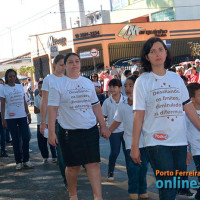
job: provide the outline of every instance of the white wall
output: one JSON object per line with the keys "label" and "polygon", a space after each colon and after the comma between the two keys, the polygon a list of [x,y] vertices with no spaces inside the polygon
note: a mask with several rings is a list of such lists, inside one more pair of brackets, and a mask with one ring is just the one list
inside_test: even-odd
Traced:
{"label": "white wall", "polygon": [[200,0],[174,0],[175,10],[175,19],[178,20],[191,20],[200,19]]}

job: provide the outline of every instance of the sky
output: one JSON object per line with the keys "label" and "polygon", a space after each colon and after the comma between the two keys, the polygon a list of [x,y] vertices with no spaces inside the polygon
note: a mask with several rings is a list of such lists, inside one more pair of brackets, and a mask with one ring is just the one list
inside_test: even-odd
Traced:
{"label": "sky", "polygon": [[[29,35],[33,35],[41,33],[49,32],[54,31],[61,30],[60,16],[59,9],[59,0],[5,0],[0,3],[0,52],[0,60],[3,60],[21,55],[25,53],[30,52],[30,46]],[[67,28],[71,28],[70,25],[70,19],[75,19],[79,16],[78,7],[78,0],[65,0],[65,8],[66,12]],[[110,10],[110,0],[84,0],[85,11],[93,12],[100,9],[101,5],[103,10]]]}

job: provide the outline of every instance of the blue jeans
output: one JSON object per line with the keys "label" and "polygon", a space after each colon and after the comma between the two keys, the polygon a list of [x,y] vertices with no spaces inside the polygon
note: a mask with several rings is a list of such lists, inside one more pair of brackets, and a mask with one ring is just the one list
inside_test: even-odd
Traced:
{"label": "blue jeans", "polygon": [[[155,175],[156,170],[165,171],[171,171],[175,172],[175,170],[184,171],[186,171],[186,166],[187,146],[163,146],[159,145],[157,146],[152,146],[146,147],[146,154],[149,161],[153,169]],[[175,200],[177,191],[177,189],[162,188],[160,189],[159,190],[159,196],[160,200]],[[155,180],[173,180],[173,176],[161,176],[157,175]]]}
{"label": "blue jeans", "polygon": [[0,132],[1,146],[1,151],[4,152],[5,151],[6,141],[6,132],[2,125],[2,121],[1,114],[0,112]]}
{"label": "blue jeans", "polygon": [[[196,168],[197,171],[200,171],[200,155],[195,155],[197,156],[193,156],[193,158]],[[195,199],[200,200],[200,189],[199,187],[195,196]],[[199,182],[200,181],[200,177],[198,177]]]}
{"label": "blue jeans", "polygon": [[127,167],[127,156],[125,147],[125,143],[123,137],[124,132],[120,132],[118,133],[112,133],[109,139],[110,145],[110,153],[109,157],[108,172],[114,172],[115,164],[118,156],[120,152],[121,146],[122,143],[122,146],[125,157],[126,165]]}
{"label": "blue jeans", "polygon": [[[8,128],[11,134],[13,142],[13,147],[16,163],[26,162],[29,161],[29,132],[28,128],[27,117],[22,117],[24,118],[6,119]],[[19,132],[20,132],[22,139],[22,153],[21,155],[20,140]],[[23,159],[22,157],[23,154]],[[18,128],[19,126],[19,130]]]}
{"label": "blue jeans", "polygon": [[[60,169],[61,175],[62,175],[64,184],[68,183],[66,181],[65,171],[66,165],[65,166],[64,162],[61,149],[60,146],[60,141],[57,146],[56,148],[57,152],[58,160],[58,164]],[[57,131],[55,131],[59,142],[59,134],[58,135],[59,131],[59,125],[57,121],[56,122],[55,126],[56,130]]]}
{"label": "blue jeans", "polygon": [[127,169],[128,179],[128,193],[131,194],[143,194],[147,193],[147,185],[146,176],[148,167],[148,163],[146,157],[146,153],[144,148],[140,148],[141,157],[141,161],[142,161],[141,165],[134,163],[130,156],[130,154],[131,150],[129,149],[126,150],[126,152],[128,156],[128,165]]}
{"label": "blue jeans", "polygon": [[[40,125],[37,125],[37,132],[38,146],[40,150],[41,154],[43,158],[49,158],[49,153],[47,143],[48,143],[47,138],[44,137],[40,132]],[[49,144],[51,153],[52,154],[52,158],[56,158],[57,157],[56,152],[56,147],[53,146]]]}

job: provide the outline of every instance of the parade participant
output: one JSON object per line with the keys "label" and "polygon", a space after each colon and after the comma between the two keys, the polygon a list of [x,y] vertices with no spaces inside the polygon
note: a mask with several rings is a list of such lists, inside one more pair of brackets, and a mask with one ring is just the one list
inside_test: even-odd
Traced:
{"label": "parade participant", "polygon": [[[5,147],[6,147],[6,131],[3,127],[2,125],[1,112],[1,107],[0,108],[0,134],[1,148],[0,157],[8,157],[8,155],[7,155]],[[3,90],[4,81],[1,79],[0,80],[0,90]],[[1,101],[0,104],[1,105]]]}
{"label": "parade participant", "polygon": [[[175,170],[186,171],[185,167],[187,151],[187,143],[185,121],[183,109],[189,118],[196,127],[200,130],[200,121],[194,107],[190,101],[187,89],[181,77],[175,73],[165,70],[171,66],[171,61],[167,47],[161,39],[156,37],[153,37],[146,41],[143,47],[141,59],[142,65],[144,72],[137,80],[134,88],[133,109],[135,110],[133,128],[133,135],[131,151],[131,157],[135,163],[141,164],[141,160],[139,148],[139,140],[141,131],[144,137],[144,144],[148,159],[150,162],[155,174],[156,170],[163,171],[170,171],[174,172]],[[177,192],[175,188],[159,188],[159,198],[162,200],[174,200]],[[156,179],[164,183],[167,180],[173,182],[173,176],[165,176],[157,175]]]}
{"label": "parade participant", "polygon": [[[64,74],[66,70],[66,67],[64,61],[64,55],[59,54],[54,58],[53,65],[54,72],[48,76],[43,80],[42,89],[42,97],[40,110],[41,118],[40,128],[40,132],[44,135],[44,129],[47,128],[46,120],[45,119],[47,111],[48,100],[49,90],[50,86],[56,82],[57,82],[63,78],[64,78]],[[65,165],[62,157],[62,153],[59,145],[58,144],[57,149],[58,163],[65,186],[66,187],[67,187],[65,173]],[[58,132],[58,125],[56,122],[56,135]],[[58,116],[58,113],[57,114]]]}
{"label": "parade participant", "polygon": [[200,60],[198,59],[195,60],[195,66],[198,74],[200,71]]}
{"label": "parade participant", "polygon": [[[65,56],[65,61],[67,73],[67,77],[57,82],[51,87],[49,92],[48,107],[49,143],[55,146],[58,144],[58,139],[62,150],[63,158],[67,167],[66,168],[66,176],[69,189],[70,200],[78,200],[77,191],[77,179],[81,164],[85,166],[92,188],[94,197],[94,200],[102,200],[101,177],[99,161],[100,163],[99,140],[99,132],[96,123],[99,122],[100,126],[100,133],[103,137],[108,138],[109,132],[104,121],[100,105],[92,82],[88,79],[79,75],[81,67],[80,63],[80,59],[78,55],[74,53],[70,53]],[[55,132],[55,122],[57,109],[59,113],[58,119],[59,127],[59,138],[57,139]]]}
{"label": "parade participant", "polygon": [[[191,151],[196,168],[197,171],[200,171],[200,132],[186,116],[186,119],[187,135],[188,141],[191,147]],[[190,83],[187,87],[189,92],[190,98],[199,116],[200,114],[200,84],[196,83]],[[196,194],[194,200],[200,200],[200,189],[199,187]],[[197,178],[200,180],[200,177]]]}
{"label": "parade participant", "polygon": [[[3,126],[4,128],[8,128],[11,134],[13,142],[13,147],[16,163],[16,169],[19,170],[23,168],[21,167],[28,168],[32,168],[33,166],[31,162],[29,160],[29,133],[27,119],[27,115],[29,123],[31,123],[31,115],[29,112],[27,104],[25,99],[25,95],[23,87],[21,84],[16,84],[17,72],[12,69],[8,69],[5,74],[5,81],[6,85],[3,88],[0,95],[1,97],[1,114]],[[20,150],[20,140],[19,133],[21,134],[22,140],[22,153]],[[23,161],[23,166],[22,164]]]}
{"label": "parade participant", "polygon": [[[108,119],[108,127],[112,124],[114,116],[115,113],[119,105],[119,103],[123,102],[125,99],[121,93],[120,94],[121,90],[122,84],[120,80],[118,79],[112,79],[109,83],[109,87],[110,97],[105,100],[102,106],[102,109],[104,117]],[[120,152],[121,146],[121,144],[125,155],[125,145],[123,137],[124,131],[123,124],[121,124],[117,129],[112,132],[110,138],[109,136],[110,147],[110,151],[108,167],[108,179],[109,181],[113,181],[114,179],[114,174],[115,164],[118,156]]]}
{"label": "parade participant", "polygon": [[130,198],[130,199],[137,200],[138,198],[142,199],[146,199],[148,198],[147,189],[147,183],[146,179],[147,169],[147,161],[143,144],[143,137],[141,134],[139,145],[142,163],[141,165],[135,164],[132,160],[130,156],[130,153],[132,137],[133,127],[129,125],[133,122],[134,112],[132,111],[133,97],[133,89],[135,82],[138,77],[136,76],[131,76],[126,79],[125,86],[125,91],[128,98],[121,102],[117,108],[117,110],[114,117],[114,120],[109,129],[112,133],[122,122],[124,129],[124,133],[123,137],[125,142],[126,152],[128,161],[127,163],[128,185],[128,191]]}
{"label": "parade participant", "polygon": [[[42,96],[42,92],[41,88],[42,88],[43,81],[39,81],[41,82],[38,82],[38,90],[39,94],[35,97],[34,108],[34,112],[37,116],[37,134],[38,146],[40,151],[43,158],[43,163],[46,164],[48,163],[49,153],[47,143],[47,137],[44,137],[40,132],[40,126],[41,120],[40,111]],[[50,148],[52,156],[52,162],[56,162],[57,160],[56,152],[56,148],[54,146],[50,145]],[[45,121],[47,125],[48,123],[48,121],[47,116],[46,114]]]}

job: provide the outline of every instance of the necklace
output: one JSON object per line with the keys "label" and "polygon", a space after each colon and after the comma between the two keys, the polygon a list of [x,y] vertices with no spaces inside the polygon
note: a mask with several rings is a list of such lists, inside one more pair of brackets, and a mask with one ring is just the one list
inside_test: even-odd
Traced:
{"label": "necklace", "polygon": [[154,79],[157,83],[158,80],[161,80],[166,76],[167,72],[167,70],[164,76],[162,76],[156,75],[156,74],[152,72],[152,74],[154,78]]}

